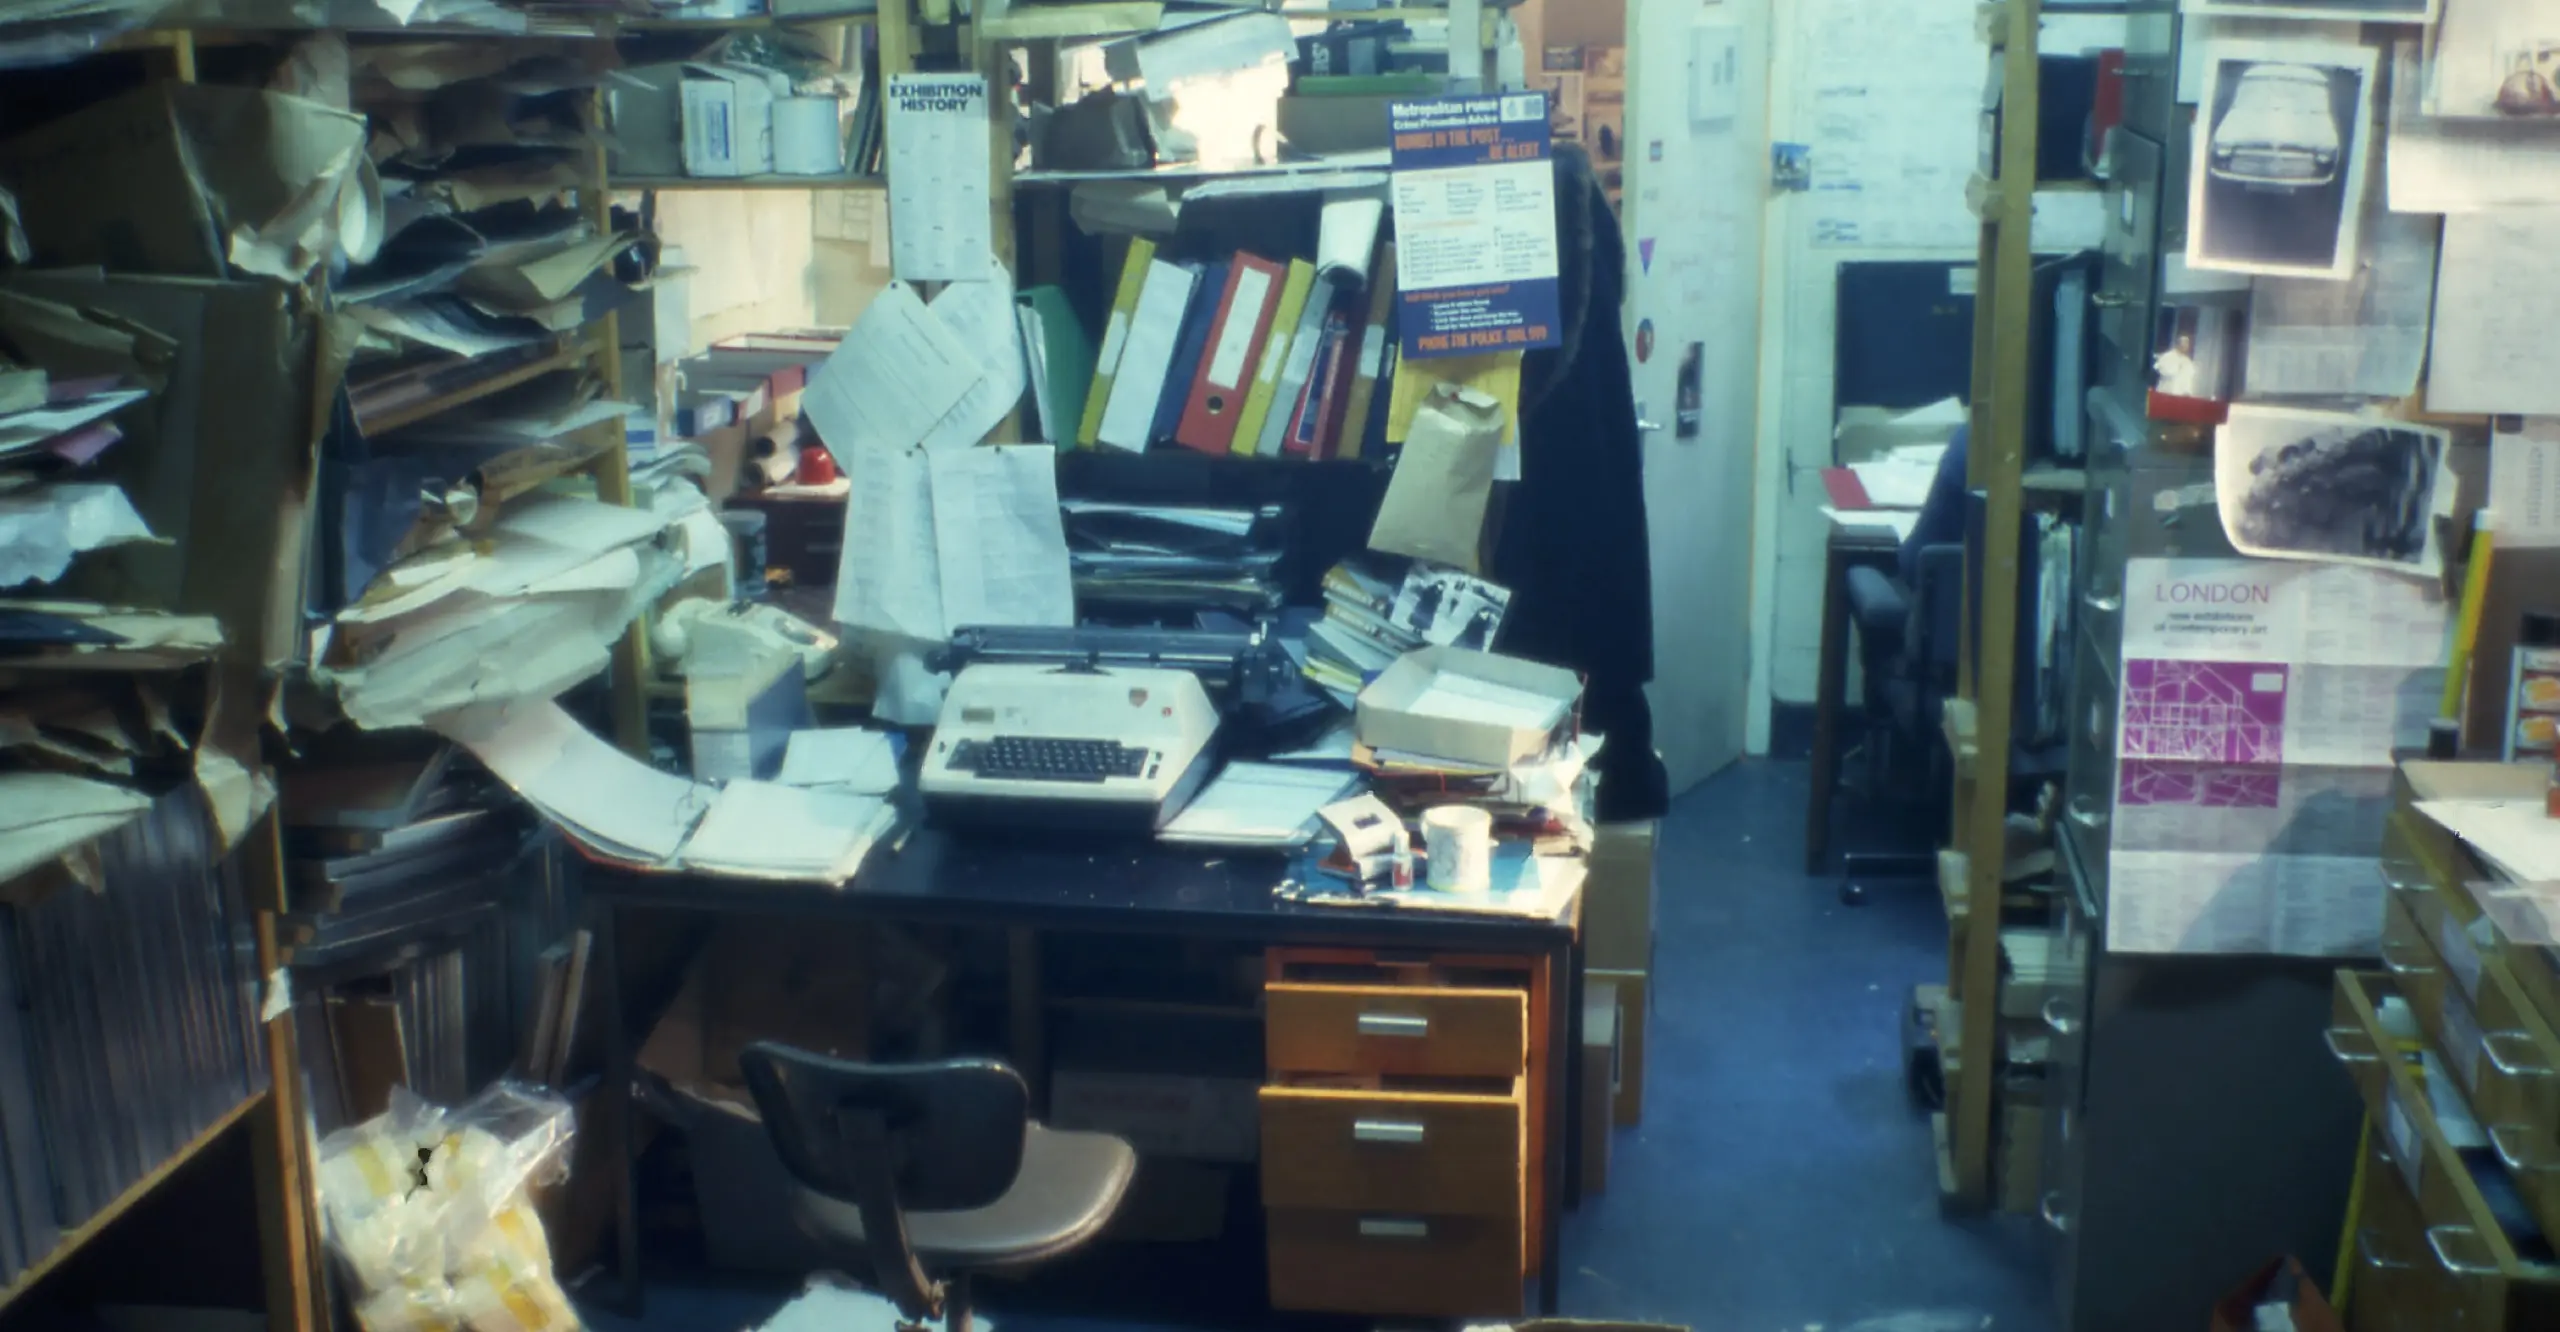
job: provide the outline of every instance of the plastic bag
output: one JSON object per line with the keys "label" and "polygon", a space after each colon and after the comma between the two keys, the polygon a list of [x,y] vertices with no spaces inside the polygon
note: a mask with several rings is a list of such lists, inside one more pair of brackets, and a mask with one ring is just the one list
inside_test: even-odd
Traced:
{"label": "plastic bag", "polygon": [[527,1192],[532,1185],[564,1179],[575,1120],[569,1102],[551,1093],[503,1082],[450,1111],[395,1089],[391,1108],[371,1121],[330,1134],[320,1145],[320,1188],[332,1249],[355,1277],[357,1317],[368,1332],[575,1332],[581,1325],[553,1275],[545,1233]]}

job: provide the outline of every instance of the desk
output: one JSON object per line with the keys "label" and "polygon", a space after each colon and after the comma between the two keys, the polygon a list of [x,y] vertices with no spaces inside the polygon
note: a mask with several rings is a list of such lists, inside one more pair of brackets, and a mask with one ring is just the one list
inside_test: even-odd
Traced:
{"label": "desk", "polygon": [[1844,588],[1846,571],[1857,565],[1892,565],[1898,558],[1900,542],[1892,531],[1881,526],[1849,525],[1834,518],[1829,525],[1823,583],[1815,723],[1812,746],[1807,818],[1806,874],[1822,874],[1827,856],[1830,811],[1838,777],[1838,715],[1845,691],[1849,628]]}
{"label": "desk", "polygon": [[1532,1212],[1539,1233],[1538,1308],[1551,1315],[1559,1302],[1561,1221],[1574,1146],[1580,1003],[1579,898],[1560,919],[1543,920],[1308,905],[1276,900],[1272,890],[1292,874],[1295,863],[1282,857],[1176,849],[1147,843],[1079,845],[979,838],[920,827],[898,849],[880,848],[842,891],[804,884],[760,884],[594,870],[584,889],[593,925],[605,1044],[604,1126],[616,1154],[616,1234],[623,1299],[636,1313],[641,1297],[633,1158],[633,1037],[624,1011],[615,919],[623,910],[794,915],[1043,931],[1072,931],[1210,939],[1273,947],[1355,947],[1418,953],[1506,956],[1545,966],[1547,1003],[1529,1019],[1544,1026],[1548,1056],[1533,1075],[1549,1110],[1541,1150],[1543,1196]]}

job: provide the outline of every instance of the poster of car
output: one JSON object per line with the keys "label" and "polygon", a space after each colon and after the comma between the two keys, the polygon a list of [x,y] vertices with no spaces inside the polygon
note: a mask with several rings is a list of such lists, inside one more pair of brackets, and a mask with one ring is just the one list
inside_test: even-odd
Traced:
{"label": "poster of car", "polygon": [[2359,564],[2433,578],[2444,568],[2436,518],[2453,513],[2454,485],[2446,470],[2447,432],[2398,420],[2236,403],[2215,438],[2215,485],[2224,530],[2236,551],[2253,556]]}
{"label": "poster of car", "polygon": [[2209,51],[2209,83],[2196,123],[2189,202],[2187,263],[2193,268],[2298,277],[2348,278],[2355,267],[2370,155],[2367,139],[2378,59],[2375,48],[2321,43],[2230,42]]}
{"label": "poster of car", "polygon": [[2188,0],[2187,11],[2195,14],[2219,16],[2413,24],[2429,24],[2437,22],[2444,0]]}

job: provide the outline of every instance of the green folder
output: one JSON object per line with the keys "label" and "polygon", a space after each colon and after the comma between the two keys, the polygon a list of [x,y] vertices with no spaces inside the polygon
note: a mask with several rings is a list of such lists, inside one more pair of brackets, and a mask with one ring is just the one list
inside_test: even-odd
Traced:
{"label": "green folder", "polygon": [[1044,436],[1061,447],[1074,447],[1096,371],[1096,351],[1064,292],[1057,286],[1039,286],[1019,292],[1016,299],[1026,347],[1037,381],[1033,386]]}

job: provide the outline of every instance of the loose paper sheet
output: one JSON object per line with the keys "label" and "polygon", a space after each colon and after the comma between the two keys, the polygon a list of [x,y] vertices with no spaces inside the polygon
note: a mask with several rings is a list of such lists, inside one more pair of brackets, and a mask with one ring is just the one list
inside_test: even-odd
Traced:
{"label": "loose paper sheet", "polygon": [[2519,883],[2545,883],[2560,879],[2560,822],[2550,819],[2544,800],[2476,800],[2418,801],[2417,810],[2463,840],[2498,872]]}
{"label": "loose paper sheet", "polygon": [[2448,433],[2401,421],[2243,404],[2233,406],[2215,438],[2217,503],[2225,533],[2236,550],[2259,557],[2366,565],[2408,575],[2434,577],[2444,569],[2438,519],[2452,514],[2456,487],[2447,467]]}
{"label": "loose paper sheet", "polygon": [[988,84],[977,75],[892,75],[889,80],[886,113],[886,146],[893,270],[906,281],[970,281],[979,278],[993,253],[990,191],[992,152]]}
{"label": "loose paper sheet", "polygon": [[893,282],[877,296],[833,352],[810,375],[803,398],[803,410],[840,462],[850,464],[866,453],[904,451],[922,443],[988,373],[975,352],[903,282]]}
{"label": "loose paper sheet", "polygon": [[943,607],[940,557],[935,532],[931,460],[911,449],[857,454],[846,468],[851,479],[833,615],[837,623],[928,642],[946,640],[950,628]]}
{"label": "loose paper sheet", "polygon": [[950,629],[979,626],[1071,626],[1075,623],[1074,590],[1055,483],[1055,449],[1049,446],[991,446],[935,455],[931,463],[932,506],[942,579],[944,616]]}
{"label": "loose paper sheet", "polygon": [[1981,224],[1966,205],[1965,188],[1979,166],[1978,115],[1983,106],[1985,58],[1970,8],[1959,4],[1905,4],[1890,0],[1809,0],[1804,31],[1820,34],[1821,54],[1810,74],[1807,102],[1812,189],[1809,199],[1812,239],[1817,247],[1974,248]]}
{"label": "loose paper sheet", "polygon": [[[2457,214],[2446,217],[2427,398],[2428,410],[2441,413],[2560,414],[2560,321],[2550,317],[2547,296],[2560,290],[2560,207]],[[2560,154],[2554,154],[2544,169],[2560,171]]]}
{"label": "loose paper sheet", "polygon": [[2500,422],[2491,442],[2491,463],[2488,499],[2498,548],[2560,548],[2560,418],[2540,417]]}
{"label": "loose paper sheet", "polygon": [[50,582],[63,574],[77,553],[150,538],[151,533],[120,488],[110,484],[62,483],[0,496],[0,589],[27,582]]}
{"label": "loose paper sheet", "polygon": [[2560,103],[2552,99],[2552,79],[2560,64],[2560,4],[2550,0],[2454,0],[2428,32],[2423,105],[2429,114],[2449,119],[2552,119],[2560,116]]}
{"label": "loose paper sheet", "polygon": [[984,372],[922,440],[929,453],[976,445],[1017,406],[1028,385],[1011,275],[1000,261],[989,255],[976,281],[954,282],[935,295],[928,308],[963,345],[973,351]]}
{"label": "loose paper sheet", "polygon": [[[2371,952],[2379,936],[2382,885],[2372,866],[2389,806],[2393,748],[2421,744],[2441,694],[2447,609],[2431,582],[2358,567],[2251,561],[2139,559],[2129,562],[2115,741],[2119,758],[2111,822],[2109,943],[2120,951],[2348,955]],[[2093,711],[2083,724],[2102,724],[2104,711]]]}
{"label": "loose paper sheet", "polygon": [[2246,366],[2249,392],[2256,396],[2355,396],[2396,399],[2414,394],[2425,359],[2434,295],[2439,219],[2371,210],[2362,241],[2366,251],[2355,272],[2344,282],[2270,276],[2255,281],[2247,326]]}
{"label": "loose paper sheet", "polygon": [[797,730],[789,739],[777,779],[781,784],[875,795],[892,793],[901,785],[897,741],[890,733],[858,727]]}
{"label": "loose paper sheet", "polygon": [[650,768],[593,734],[556,704],[546,701],[528,706],[480,708],[436,719],[435,729],[472,752],[490,771],[578,840],[609,853],[655,863],[670,862],[708,806],[709,787]]}
{"label": "loose paper sheet", "polygon": [[1345,771],[1245,762],[1230,763],[1159,835],[1161,840],[1176,843],[1255,846],[1294,846],[1310,840],[1318,824],[1318,812],[1356,784],[1356,776]]}

